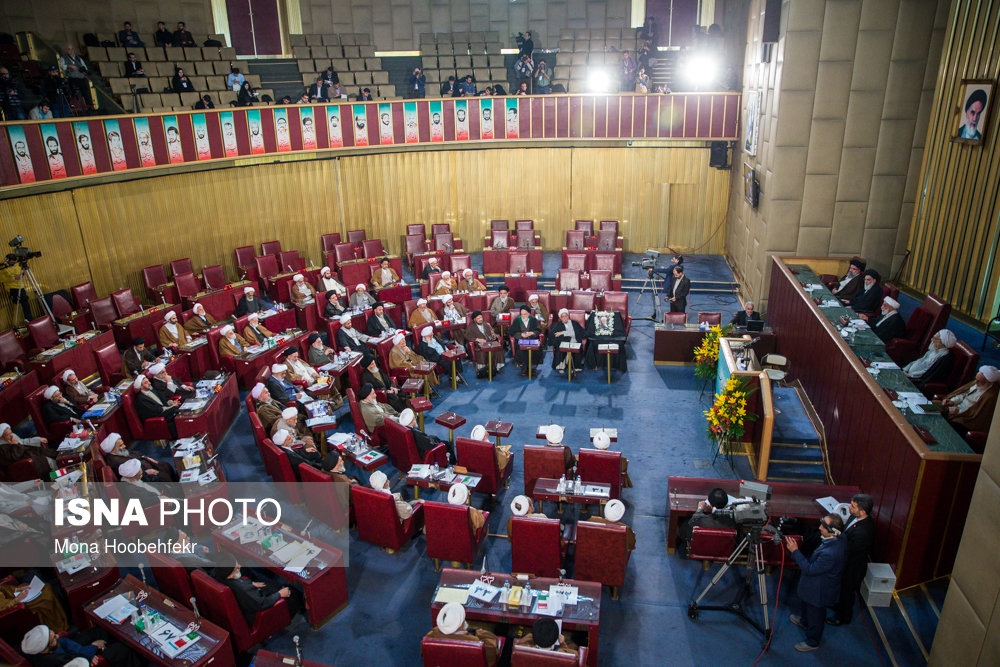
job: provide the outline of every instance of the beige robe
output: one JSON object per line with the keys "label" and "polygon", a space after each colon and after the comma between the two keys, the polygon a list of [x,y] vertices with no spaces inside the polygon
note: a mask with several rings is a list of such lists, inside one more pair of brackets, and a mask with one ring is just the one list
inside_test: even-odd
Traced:
{"label": "beige robe", "polygon": [[374,289],[380,289],[388,284],[397,284],[400,280],[399,276],[392,267],[388,267],[392,277],[390,283],[384,283],[382,280],[382,271],[380,267],[375,269],[370,281]]}
{"label": "beige robe", "polygon": [[201,318],[195,315],[183,325],[185,329],[189,334],[200,334],[217,324],[217,322],[206,310],[205,317],[207,323],[201,320]]}
{"label": "beige robe", "polygon": [[189,342],[188,332],[179,322],[176,324],[177,334],[172,334],[165,323],[160,329],[158,333],[158,338],[161,348],[182,346]]}
{"label": "beige robe", "polygon": [[[413,369],[417,364],[426,362],[426,359],[401,345],[397,345],[392,348],[389,354],[389,363],[390,369],[402,368],[409,369]],[[433,371],[425,376],[413,376],[416,377],[424,377],[429,386],[433,388],[440,382],[435,371]]]}
{"label": "beige robe", "polygon": [[311,298],[315,299],[315,289],[310,285],[304,281],[294,284],[291,290],[291,295],[293,302],[296,306],[303,306]]}
{"label": "beige robe", "polygon": [[482,292],[486,291],[485,285],[477,279],[473,278],[470,280],[463,279],[458,282],[456,289],[457,292]]}
{"label": "beige robe", "polygon": [[[251,344],[259,344],[263,343],[263,340],[258,339],[252,328],[248,325],[243,331],[243,337]],[[275,335],[270,331],[264,326],[259,324],[257,328],[267,339]]]}
{"label": "beige robe", "polygon": [[[998,386],[994,383],[984,391],[975,403],[963,413],[955,415],[947,415],[947,419],[953,424],[964,428],[970,431],[977,431],[988,432],[990,427],[998,395]],[[947,395],[945,399],[955,399],[967,391],[975,384],[975,379]]]}
{"label": "beige robe", "polygon": [[[219,356],[237,356],[242,353],[238,348],[225,337],[221,337],[219,343]],[[243,348],[244,353],[251,344],[238,334],[235,334],[237,342],[244,347]]]}
{"label": "beige robe", "polygon": [[443,279],[438,282],[433,294],[436,295],[452,294],[456,289],[457,283],[453,277],[449,279]]}
{"label": "beige robe", "polygon": [[409,328],[412,330],[421,325],[433,323],[436,317],[434,311],[429,308],[424,309],[416,308],[411,314],[407,323]]}

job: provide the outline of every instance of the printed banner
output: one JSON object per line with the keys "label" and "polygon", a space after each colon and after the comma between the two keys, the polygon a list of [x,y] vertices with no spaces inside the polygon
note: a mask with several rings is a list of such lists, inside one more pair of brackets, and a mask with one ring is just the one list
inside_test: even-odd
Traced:
{"label": "printed banner", "polygon": [[226,157],[236,157],[239,153],[232,112],[222,112],[219,114],[221,123],[223,140],[224,153]]}
{"label": "printed banner", "polygon": [[156,165],[151,134],[147,118],[135,118],[134,123],[138,147],[140,161],[141,167],[151,167]]}
{"label": "printed banner", "polygon": [[9,125],[8,131],[13,149],[13,154],[19,178],[21,183],[30,183],[36,180],[32,163],[23,126],[15,125]]}
{"label": "printed banner", "polygon": [[419,137],[417,111],[417,107],[416,103],[404,103],[404,110],[405,143],[419,143]]}
{"label": "printed banner", "polygon": [[462,141],[469,139],[468,104],[466,100],[455,100],[455,116],[456,140]]}
{"label": "printed banner", "polygon": [[518,102],[517,98],[508,98],[506,102],[505,127],[505,135],[507,139],[515,138],[519,138],[519,125]]}
{"label": "printed banner", "polygon": [[329,146],[332,148],[343,146],[342,127],[342,122],[340,106],[331,106],[327,108],[329,139]]}
{"label": "printed banner", "polygon": [[444,137],[442,114],[442,101],[432,101],[429,103],[430,119],[430,134],[432,142],[444,142]]}
{"label": "printed banner", "polygon": [[274,115],[276,131],[276,136],[277,150],[280,152],[286,152],[291,151],[291,144],[287,116],[287,110],[275,108]]}
{"label": "printed banner", "polygon": [[127,164],[118,120],[104,120],[104,126],[113,171],[117,171],[127,169]]}
{"label": "printed banner", "polygon": [[97,173],[97,169],[93,151],[92,140],[88,123],[84,122],[74,122],[72,125],[76,147],[80,162],[82,173],[86,175]]}
{"label": "printed banner", "polygon": [[352,109],[354,120],[354,142],[356,146],[368,146],[367,113],[367,109],[366,105],[354,105]]}
{"label": "printed banner", "polygon": [[300,119],[303,150],[314,150],[317,148],[315,127],[314,118],[314,111],[312,107],[301,107],[299,111]]}
{"label": "printed banner", "polygon": [[45,153],[50,174],[52,179],[59,179],[67,177],[65,163],[55,124],[40,124],[40,129],[43,143],[45,147]]}
{"label": "printed banner", "polygon": [[252,154],[261,154],[266,152],[262,131],[260,115],[260,111],[256,110],[247,110],[247,122]]}
{"label": "printed banner", "polygon": [[379,122],[380,145],[393,144],[394,141],[391,108],[390,104],[378,104]]}
{"label": "printed banner", "polygon": [[207,125],[205,114],[193,114],[192,118],[193,129],[195,140],[197,160],[207,160],[212,158]]}
{"label": "printed banner", "polygon": [[493,99],[483,98],[480,101],[480,112],[481,116],[480,123],[480,129],[481,139],[494,139],[493,120]]}
{"label": "printed banner", "polygon": [[167,145],[169,160],[171,164],[178,164],[184,162],[184,158],[177,118],[176,116],[163,116],[163,121]]}

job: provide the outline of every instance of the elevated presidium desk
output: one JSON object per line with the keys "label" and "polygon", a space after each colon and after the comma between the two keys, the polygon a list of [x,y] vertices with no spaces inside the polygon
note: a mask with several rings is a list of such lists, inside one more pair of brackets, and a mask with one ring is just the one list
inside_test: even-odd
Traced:
{"label": "elevated presidium desk", "polygon": [[[801,382],[824,425],[832,477],[837,484],[856,485],[874,498],[876,533],[872,560],[892,564],[900,589],[950,573],[953,564],[981,459],[939,414],[920,414],[904,406],[897,409],[882,387],[901,392],[915,390],[900,370],[885,370],[873,377],[858,355],[874,360],[887,360],[882,342],[868,330],[859,330],[849,345],[836,327],[839,316],[856,317],[850,309],[841,307],[821,283],[818,273],[843,274],[847,259],[773,257],[766,318],[776,335],[776,351],[788,358],[792,375]],[[929,443],[920,437],[914,426],[927,430]],[[829,300],[832,305],[817,306],[814,296],[823,304]]]}

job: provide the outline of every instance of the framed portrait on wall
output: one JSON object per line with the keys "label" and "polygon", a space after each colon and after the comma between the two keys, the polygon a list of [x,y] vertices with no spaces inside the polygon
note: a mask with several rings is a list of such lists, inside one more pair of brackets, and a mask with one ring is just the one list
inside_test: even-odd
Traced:
{"label": "framed portrait on wall", "polygon": [[992,90],[995,86],[995,81],[988,79],[963,79],[960,83],[960,105],[958,111],[959,118],[952,141],[973,145],[981,145],[986,131],[990,110],[992,106]]}
{"label": "framed portrait on wall", "polygon": [[749,91],[746,95],[747,104],[746,109],[746,117],[744,127],[745,136],[744,143],[744,151],[747,155],[754,156],[757,154],[757,149],[759,129],[760,103],[760,91]]}

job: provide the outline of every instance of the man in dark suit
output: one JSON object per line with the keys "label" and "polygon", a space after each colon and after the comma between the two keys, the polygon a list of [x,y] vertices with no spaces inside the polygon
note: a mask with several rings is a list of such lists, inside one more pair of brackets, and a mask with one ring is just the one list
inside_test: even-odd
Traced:
{"label": "man in dark suit", "polygon": [[366,342],[370,337],[366,334],[354,329],[353,325],[353,321],[350,315],[345,314],[340,317],[341,327],[336,336],[337,347],[363,353],[369,351]]}
{"label": "man in dark suit", "polygon": [[322,77],[318,77],[314,83],[309,88],[308,95],[311,100],[322,101],[328,101],[327,87],[324,83]]}
{"label": "man in dark suit", "polygon": [[848,304],[852,309],[860,315],[872,315],[879,311],[879,304],[882,302],[882,292],[879,286],[880,274],[876,271],[872,269],[867,269],[864,274],[864,284],[863,288]]}
{"label": "man in dark suit", "polygon": [[671,286],[666,300],[670,305],[670,312],[686,312],[687,304],[687,298],[690,288],[690,280],[685,276],[683,266],[678,264],[673,267],[673,282]]}
{"label": "man in dark suit", "polygon": [[840,597],[841,575],[844,565],[846,540],[841,539],[843,520],[838,514],[831,513],[821,519],[819,530],[821,542],[808,559],[799,551],[798,545],[791,537],[786,537],[785,545],[801,571],[797,593],[801,601],[802,615],[791,615],[790,620],[794,624],[806,630],[806,639],[793,647],[802,653],[818,649],[825,625],[826,608],[837,603]]}
{"label": "man in dark suit", "polygon": [[446,81],[441,84],[440,91],[440,97],[455,97],[458,87],[455,75],[450,75]]}
{"label": "man in dark suit", "polygon": [[146,75],[141,62],[137,60],[136,54],[130,52],[127,56],[127,61],[125,61],[125,77],[145,77]]}
{"label": "man in dark suit", "polygon": [[456,459],[454,448],[450,443],[432,435],[427,434],[417,427],[415,414],[412,409],[406,408],[400,414],[398,420],[400,425],[410,430],[414,438],[414,443],[421,457],[422,457],[429,451],[440,444],[444,444],[448,452],[448,457],[449,463],[454,463]]}
{"label": "man in dark suit", "polygon": [[393,383],[391,379],[382,372],[378,365],[375,357],[371,354],[366,354],[362,359],[361,364],[364,369],[361,379],[361,384],[371,384],[374,389],[384,391],[386,398],[386,403],[398,412],[404,410],[406,406],[404,398],[399,392],[399,389]]}
{"label": "man in dark suit", "polygon": [[850,510],[851,516],[841,539],[845,542],[845,564],[841,578],[840,601],[834,606],[835,614],[826,622],[835,626],[845,624],[851,621],[856,596],[867,571],[868,558],[874,542],[875,526],[870,516],[874,505],[872,497],[866,494],[857,494],[852,499]]}
{"label": "man in dark suit", "polygon": [[150,381],[146,376],[139,375],[133,383],[135,389],[134,406],[138,417],[144,421],[153,418],[161,417],[165,419],[173,440],[178,437],[174,421],[182,401],[158,394],[153,388]]}
{"label": "man in dark suit", "polygon": [[374,307],[372,312],[367,321],[367,334],[373,337],[379,337],[396,327],[389,317],[385,314],[383,302],[377,302]]}
{"label": "man in dark suit", "polygon": [[266,381],[265,386],[269,393],[271,398],[282,405],[284,405],[295,399],[301,390],[290,382],[287,378],[287,365],[278,363],[272,365],[270,375]]}
{"label": "man in dark suit", "polygon": [[252,626],[258,612],[271,608],[281,599],[285,599],[288,605],[290,616],[293,616],[304,608],[301,593],[295,589],[271,582],[267,583],[256,581],[248,577],[241,576],[241,569],[234,555],[220,557],[228,561],[226,565],[215,567],[212,571],[212,576],[232,590],[237,603],[248,625]]}
{"label": "man in dark suit", "polygon": [[428,262],[421,275],[422,279],[429,280],[431,273],[441,273],[442,271],[436,256],[433,256],[428,258]]}
{"label": "man in dark suit", "polygon": [[60,390],[54,385],[47,387],[43,394],[45,400],[42,404],[41,408],[42,416],[46,424],[52,424],[62,422],[66,422],[79,423],[82,414],[82,410],[68,400],[64,398]]}
{"label": "man in dark suit", "polygon": [[857,295],[863,287],[864,281],[863,271],[864,273],[866,266],[860,259],[854,258],[850,262],[847,272],[836,287],[832,289],[833,293],[844,302],[847,303]]}
{"label": "man in dark suit", "polygon": [[880,339],[887,344],[895,338],[903,338],[906,334],[906,326],[901,315],[898,313],[899,303],[894,299],[888,296],[884,298],[881,308],[881,316],[876,320],[872,317],[869,322],[873,330]]}
{"label": "man in dark suit", "polygon": [[142,337],[137,337],[132,340],[132,346],[123,353],[123,361],[124,369],[131,378],[155,362],[156,356],[149,350],[145,347],[145,339]]}
{"label": "man in dark suit", "polygon": [[762,319],[759,313],[755,312],[755,304],[751,301],[745,301],[743,310],[736,312],[730,323],[738,328],[746,328],[748,321],[758,321]]}

